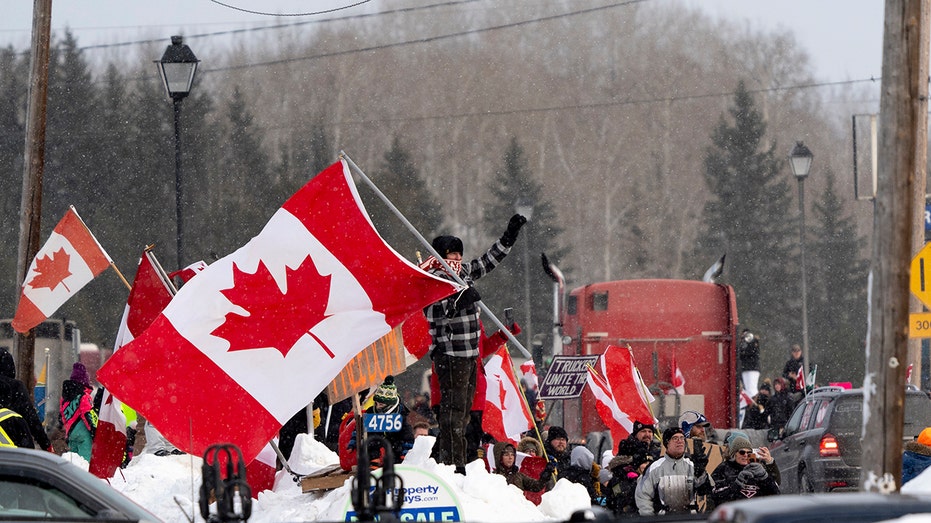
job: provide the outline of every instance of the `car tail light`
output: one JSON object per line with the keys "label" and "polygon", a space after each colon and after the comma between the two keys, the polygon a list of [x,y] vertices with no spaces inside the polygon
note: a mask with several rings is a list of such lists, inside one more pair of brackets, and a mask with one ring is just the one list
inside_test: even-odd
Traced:
{"label": "car tail light", "polygon": [[819,453],[821,457],[840,457],[840,452],[838,442],[834,435],[827,433],[821,437],[819,447]]}

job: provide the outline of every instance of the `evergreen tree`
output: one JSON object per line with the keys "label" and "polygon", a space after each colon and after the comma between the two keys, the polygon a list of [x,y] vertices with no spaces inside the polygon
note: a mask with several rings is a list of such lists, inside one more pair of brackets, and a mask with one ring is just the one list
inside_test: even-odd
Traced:
{"label": "evergreen tree", "polygon": [[[543,197],[543,187],[534,177],[528,166],[524,151],[516,137],[512,138],[503,158],[503,168],[497,172],[490,190],[493,197],[485,212],[485,231],[496,239],[505,231],[509,218],[515,214],[518,205],[532,207],[532,214],[506,260],[479,283],[479,290],[486,305],[504,322],[503,308],[513,308],[514,317],[523,330],[520,339],[528,350],[532,350],[533,339],[539,334],[538,340],[546,347],[552,347],[551,335],[553,323],[552,308],[553,284],[541,267],[541,253],[545,253],[550,261],[558,264],[566,252],[558,246],[558,238],[562,230],[552,203]],[[464,259],[470,259],[482,253],[464,253]],[[495,329],[489,325],[489,332]]]}
{"label": "evergreen tree", "polygon": [[0,313],[5,317],[12,317],[19,295],[20,282],[16,281],[18,253],[18,242],[20,226],[20,208],[22,188],[25,125],[24,118],[25,113],[27,88],[25,81],[28,76],[28,57],[20,57],[11,47],[0,50],[0,172],[7,173],[4,179],[8,180],[0,194],[0,212],[5,218],[0,221],[0,241],[6,248],[0,250],[0,274],[8,275],[0,289]]}
{"label": "evergreen tree", "polygon": [[705,158],[705,180],[712,194],[703,211],[703,227],[694,256],[696,271],[701,271],[726,252],[727,262],[720,282],[732,285],[736,292],[738,312],[743,325],[761,336],[763,347],[763,370],[776,365],[775,361],[766,361],[766,354],[785,354],[778,347],[787,347],[790,340],[797,340],[799,335],[799,296],[796,271],[797,227],[783,162],[775,156],[775,142],[768,146],[764,143],[766,124],[742,81],[738,86],[728,118],[722,116],[712,135],[712,146],[708,148]]}
{"label": "evergreen tree", "polygon": [[[438,229],[442,222],[442,210],[431,193],[427,190],[419,169],[402,143],[401,137],[395,136],[390,150],[385,153],[380,167],[371,177],[373,182],[398,209],[405,218],[429,241],[436,236]],[[374,192],[359,188],[366,208],[377,231],[396,251],[409,260],[415,261],[415,253],[420,252],[424,259],[426,255],[425,248],[416,237]]]}
{"label": "evergreen tree", "polygon": [[806,266],[810,276],[808,300],[810,359],[819,366],[818,374],[819,382],[838,381],[857,381],[860,371],[864,366],[864,344],[867,320],[867,280],[869,261],[861,256],[866,241],[858,233],[853,219],[844,207],[836,191],[834,173],[828,170],[826,187],[819,201],[814,204],[815,225],[806,239],[806,246],[811,254]]}
{"label": "evergreen tree", "polygon": [[214,175],[215,182],[211,185],[215,192],[212,227],[215,251],[220,257],[229,254],[258,233],[280,204],[274,184],[269,183],[268,156],[264,151],[260,130],[255,127],[253,116],[240,89],[235,87],[231,99],[226,103],[224,136],[221,142],[219,164],[220,169]]}

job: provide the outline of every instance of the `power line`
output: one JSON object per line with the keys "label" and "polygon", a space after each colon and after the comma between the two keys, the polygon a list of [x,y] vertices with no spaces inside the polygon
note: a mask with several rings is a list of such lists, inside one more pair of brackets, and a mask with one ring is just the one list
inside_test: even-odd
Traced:
{"label": "power line", "polygon": [[351,4],[335,8],[313,12],[293,13],[275,13],[255,11],[242,8],[221,2],[217,0],[209,0],[216,4],[236,11],[265,16],[279,16],[294,17],[311,16],[336,12],[358,6],[369,2],[371,0],[364,0]]}

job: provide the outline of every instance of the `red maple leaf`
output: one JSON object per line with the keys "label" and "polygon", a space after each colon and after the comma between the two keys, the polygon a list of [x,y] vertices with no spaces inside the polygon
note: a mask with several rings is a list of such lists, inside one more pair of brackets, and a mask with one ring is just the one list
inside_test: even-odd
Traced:
{"label": "red maple leaf", "polygon": [[[321,276],[310,257],[308,255],[297,269],[286,268],[287,291],[282,293],[265,264],[261,260],[254,275],[241,271],[234,263],[233,270],[233,287],[221,291],[232,303],[247,310],[248,315],[231,312],[226,314],[225,322],[211,333],[230,341],[229,351],[246,350],[271,347],[276,349],[286,356],[299,338],[309,333],[310,329],[326,318],[325,312],[328,302],[331,276]],[[315,335],[314,337],[330,357],[335,356]]]}
{"label": "red maple leaf", "polygon": [[[50,256],[46,255],[36,260],[36,275],[27,284],[33,288],[45,287],[52,291],[60,284],[64,285],[63,280],[71,275],[70,269],[70,256],[62,247]],[[71,291],[65,284],[65,289],[69,292]]]}
{"label": "red maple leaf", "polygon": [[507,393],[503,383],[503,380],[500,374],[494,374],[495,378],[497,378],[499,385],[499,399],[502,410],[506,410],[506,399]]}

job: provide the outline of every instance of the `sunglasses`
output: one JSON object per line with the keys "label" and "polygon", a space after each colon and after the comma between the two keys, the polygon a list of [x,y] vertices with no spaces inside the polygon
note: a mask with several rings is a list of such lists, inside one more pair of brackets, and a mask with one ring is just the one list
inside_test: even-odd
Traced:
{"label": "sunglasses", "polygon": [[739,455],[748,455],[753,453],[752,450],[742,449],[741,449],[737,451],[738,456]]}

